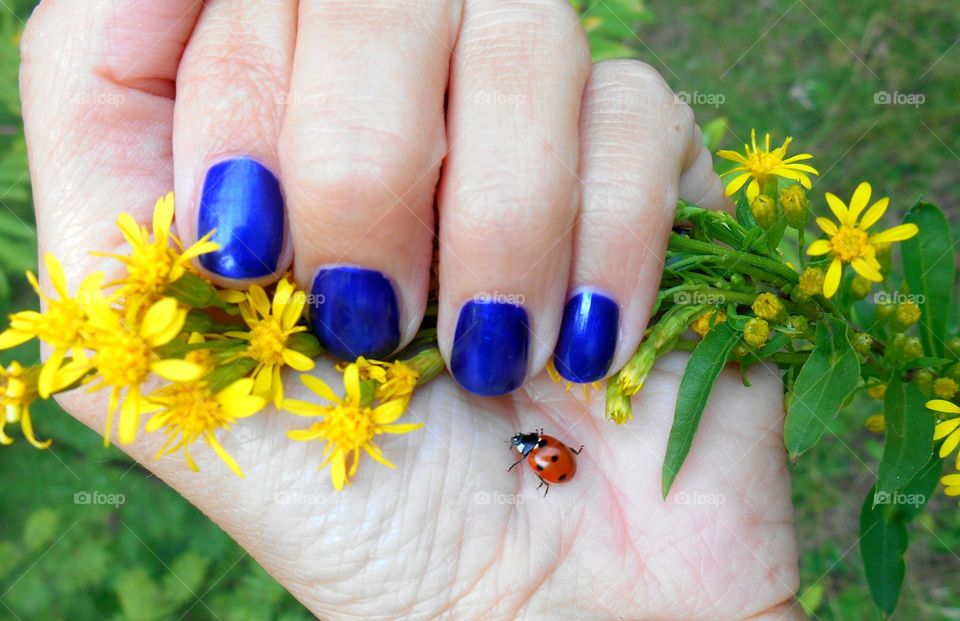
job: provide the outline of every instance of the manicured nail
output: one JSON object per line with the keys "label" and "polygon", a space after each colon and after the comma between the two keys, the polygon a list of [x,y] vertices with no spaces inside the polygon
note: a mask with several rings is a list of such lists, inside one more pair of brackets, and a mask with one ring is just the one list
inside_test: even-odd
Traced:
{"label": "manicured nail", "polygon": [[527,313],[521,306],[507,303],[486,301],[470,301],[462,307],[457,324],[451,358],[451,372],[460,385],[471,392],[485,396],[494,396],[509,393],[522,385],[527,370],[530,334]]}
{"label": "manicured nail", "polygon": [[617,304],[607,296],[588,290],[576,294],[567,303],[565,307],[558,342],[555,349],[554,364],[559,374],[571,382],[582,383],[597,381],[605,375],[610,366],[616,347],[619,325],[619,309]]}
{"label": "manicured nail", "polygon": [[251,158],[236,158],[223,161],[211,167],[204,180],[198,218],[198,235],[202,236],[215,229],[212,239],[220,245],[219,251],[201,255],[200,262],[204,268],[223,277],[237,279],[256,278],[269,275],[276,271],[283,246],[285,227],[285,214],[284,203],[278,180],[267,168]]}
{"label": "manicured nail", "polygon": [[348,266],[339,266],[320,269],[313,281],[311,307],[311,321],[314,332],[321,344],[331,353],[340,359],[353,361],[359,356],[379,359],[387,356],[397,348],[400,340],[399,309],[396,294],[390,280],[378,271]]}

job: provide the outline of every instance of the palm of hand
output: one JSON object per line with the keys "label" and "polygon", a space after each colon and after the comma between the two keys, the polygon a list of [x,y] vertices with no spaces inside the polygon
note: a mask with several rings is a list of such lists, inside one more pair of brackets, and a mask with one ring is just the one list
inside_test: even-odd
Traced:
{"label": "palm of hand", "polygon": [[[410,436],[380,436],[381,447],[399,469],[392,473],[367,458],[350,486],[338,494],[332,488],[327,471],[317,471],[322,445],[287,440],[287,429],[306,427],[309,421],[269,410],[245,422],[220,439],[245,470],[246,478],[236,478],[206,446],[193,451],[202,472],[189,472],[179,455],[152,461],[159,438],[145,434],[126,449],[217,522],[313,612],[325,618],[536,617],[678,619],[804,618],[791,602],[798,581],[788,477],[781,437],[782,398],[779,381],[767,371],[755,369],[752,388],[743,387],[735,370],[727,370],[717,384],[690,455],[667,500],[660,496],[660,470],[685,357],[673,354],[661,362],[634,403],[635,418],[622,428],[602,420],[603,395],[595,395],[588,405],[542,376],[511,397],[488,399],[469,396],[444,375],[417,392],[406,417],[427,423]],[[541,427],[569,444],[584,443],[577,478],[541,497],[534,474],[523,464],[507,473],[516,456],[505,441],[515,433]],[[95,429],[102,429],[104,405],[78,395],[66,397],[67,406]],[[293,377],[286,378],[292,397],[314,399]],[[329,363],[319,364],[319,374],[333,386],[339,384]]]}

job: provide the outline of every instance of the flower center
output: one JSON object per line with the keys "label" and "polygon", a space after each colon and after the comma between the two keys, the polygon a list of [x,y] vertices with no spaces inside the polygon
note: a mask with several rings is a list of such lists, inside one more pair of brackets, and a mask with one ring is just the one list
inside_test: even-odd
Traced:
{"label": "flower center", "polygon": [[324,421],[325,430],[328,440],[346,452],[354,451],[374,439],[376,428],[373,418],[373,410],[368,407],[363,407],[347,403],[344,403],[330,410]]}
{"label": "flower center", "polygon": [[283,365],[283,353],[286,343],[286,336],[278,321],[271,319],[267,319],[257,324],[251,331],[248,351],[248,355],[264,365]]}
{"label": "flower center", "polygon": [[166,395],[163,401],[167,405],[166,424],[177,427],[186,437],[195,436],[227,426],[233,420],[225,414],[221,405],[211,393],[205,384],[196,382],[170,385],[165,391]]}
{"label": "flower center", "polygon": [[151,359],[151,350],[148,344],[140,337],[129,333],[122,333],[106,343],[99,349],[94,357],[94,363],[106,384],[116,387],[139,385],[145,380],[148,373]]}
{"label": "flower center", "polygon": [[867,233],[858,228],[846,225],[842,225],[838,231],[831,239],[832,248],[834,255],[842,261],[846,262],[850,262],[863,256],[865,251],[869,244],[869,239]]}
{"label": "flower center", "polygon": [[48,311],[37,325],[36,332],[39,339],[60,348],[68,348],[73,346],[77,343],[80,331],[84,324],[84,313],[79,304],[72,300],[51,301]]}
{"label": "flower center", "polygon": [[771,152],[759,150],[750,153],[747,159],[745,166],[756,179],[760,182],[775,169],[782,166],[782,157],[776,152]]}
{"label": "flower center", "polygon": [[139,252],[135,253],[127,265],[129,276],[127,280],[129,289],[135,293],[160,295],[167,287],[177,256],[173,248],[157,243],[152,243],[141,248]]}

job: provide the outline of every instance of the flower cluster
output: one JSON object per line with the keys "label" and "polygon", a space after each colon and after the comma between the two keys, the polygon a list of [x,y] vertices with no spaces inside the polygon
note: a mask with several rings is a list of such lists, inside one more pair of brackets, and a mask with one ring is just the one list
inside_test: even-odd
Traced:
{"label": "flower cluster", "polygon": [[[175,209],[172,193],[156,201],[151,230],[137,224],[129,214],[120,214],[118,225],[129,251],[125,253],[92,253],[119,261],[118,275],[108,282],[104,271],[86,276],[74,295],[70,293],[62,266],[52,254],[43,258],[54,293],[48,296],[32,273],[27,277],[44,304],[44,310],[13,313],[8,329],[0,334],[0,349],[10,349],[37,338],[51,349],[44,364],[25,366],[16,361],[0,371],[4,415],[0,422],[0,444],[12,443],[5,426],[18,423],[27,442],[40,449],[51,444],[36,437],[30,411],[31,402],[82,387],[91,392],[103,391],[107,396],[104,442],[108,445],[115,433],[120,444],[134,443],[142,427],[147,432],[161,432],[165,439],[155,458],[182,452],[188,467],[198,469],[190,449],[200,439],[234,472],[243,477],[243,470],[220,441],[237,421],[256,415],[271,403],[298,413],[324,414],[324,421],[307,432],[311,439],[325,438],[337,488],[342,487],[346,455],[351,455],[350,473],[356,470],[359,447],[379,461],[387,462],[370,439],[377,433],[396,433],[415,428],[392,423],[402,414],[417,384],[435,376],[441,366],[436,348],[427,348],[408,362],[385,363],[360,359],[346,368],[348,380],[363,366],[367,380],[377,383],[371,395],[384,403],[371,409],[369,400],[358,400],[357,383],[347,383],[348,396],[331,410],[284,398],[284,368],[302,372],[313,370],[322,348],[303,323],[307,296],[285,275],[269,291],[256,284],[243,291],[221,290],[193,269],[191,259],[219,248],[207,236],[186,248],[171,231]],[[369,416],[369,438],[363,435],[364,426],[349,415]],[[323,383],[305,375],[303,382],[313,389]],[[319,393],[325,398],[332,394],[328,389]]]}

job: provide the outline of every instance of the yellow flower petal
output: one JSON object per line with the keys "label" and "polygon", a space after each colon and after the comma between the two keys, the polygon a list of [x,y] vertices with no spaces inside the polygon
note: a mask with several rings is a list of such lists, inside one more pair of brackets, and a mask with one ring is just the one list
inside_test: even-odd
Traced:
{"label": "yellow flower petal", "polygon": [[940,458],[944,458],[954,451],[960,443],[960,431],[955,431],[947,437],[941,446],[939,453]]}
{"label": "yellow flower petal", "polygon": [[859,224],[859,228],[863,230],[869,229],[872,226],[883,216],[889,204],[889,198],[884,197],[873,204],[864,215]]}
{"label": "yellow flower petal", "polygon": [[858,218],[870,200],[872,189],[868,182],[861,182],[857,187],[851,199],[848,211],[847,220],[842,223],[854,226]]}
{"label": "yellow flower petal", "polygon": [[954,486],[960,486],[960,474],[954,473],[955,474],[946,475],[941,478],[941,482],[945,485]]}
{"label": "yellow flower petal", "polygon": [[21,332],[11,329],[9,329],[0,334],[0,350],[3,350],[15,347],[29,341],[34,338],[34,334],[25,332]]}
{"label": "yellow flower petal", "polygon": [[226,465],[239,477],[243,478],[244,474],[235,460],[222,446],[211,432],[206,432],[203,437],[206,442],[217,454]]}
{"label": "yellow flower petal", "polygon": [[135,440],[141,413],[141,397],[139,391],[131,390],[125,398],[121,407],[119,429],[119,441],[123,444],[129,444]]}
{"label": "yellow flower petal", "polygon": [[329,406],[323,406],[313,403],[305,401],[293,399],[284,399],[282,405],[282,409],[296,415],[309,417],[324,416],[329,410]]}
{"label": "yellow flower petal", "polygon": [[185,315],[181,317],[177,300],[171,297],[162,299],[151,306],[144,315],[140,331],[140,335],[149,343],[154,346],[168,343],[179,331],[185,319]]}
{"label": "yellow flower petal", "polygon": [[157,375],[170,381],[179,382],[187,382],[194,381],[200,378],[204,373],[203,368],[198,365],[188,361],[179,359],[165,359],[152,362],[150,365],[150,370]]}
{"label": "yellow flower petal", "polygon": [[294,350],[288,349],[284,349],[282,356],[285,363],[292,368],[298,371],[308,371],[314,368],[315,364],[314,360],[303,354]]}
{"label": "yellow flower petal", "polygon": [[737,192],[751,177],[750,173],[744,173],[737,177],[736,177],[727,184],[725,192],[727,196],[730,196]]}
{"label": "yellow flower petal", "polygon": [[64,272],[60,263],[52,253],[48,252],[44,254],[44,260],[47,271],[48,277],[62,300],[70,297]]}
{"label": "yellow flower petal", "polygon": [[228,386],[217,393],[216,397],[217,401],[224,403],[239,397],[249,396],[253,390],[254,380],[247,378],[243,378],[232,383]]}
{"label": "yellow flower petal", "polygon": [[936,399],[932,400],[928,400],[925,404],[925,407],[934,411],[952,414],[960,414],[960,406],[948,401],[940,399]]}
{"label": "yellow flower petal", "polygon": [[857,258],[852,261],[851,264],[853,268],[857,273],[865,278],[874,282],[882,282],[883,278],[882,273],[874,267],[866,260],[861,258]]}
{"label": "yellow flower petal", "polygon": [[830,265],[825,276],[824,283],[824,296],[828,298],[832,297],[838,289],[842,274],[842,265],[840,260],[835,258]]}
{"label": "yellow flower petal", "polygon": [[380,425],[384,425],[392,423],[396,420],[403,414],[406,404],[404,400],[396,399],[380,405],[374,411],[374,422]]}
{"label": "yellow flower petal", "polygon": [[376,461],[392,469],[396,469],[396,466],[384,457],[379,447],[371,443],[369,443],[363,446],[365,452]]}
{"label": "yellow flower petal", "polygon": [[38,381],[37,387],[40,397],[46,399],[54,392],[57,373],[62,366],[65,352],[59,349],[52,352],[51,356],[43,365]]}
{"label": "yellow flower petal", "polygon": [[826,191],[825,196],[829,207],[838,221],[842,224],[846,223],[848,218],[848,213],[847,206],[835,195]]}
{"label": "yellow flower petal", "polygon": [[938,423],[935,427],[933,439],[935,440],[939,440],[947,436],[960,426],[960,418],[956,418]]}
{"label": "yellow flower petal", "polygon": [[873,235],[869,238],[870,244],[879,244],[903,241],[912,238],[920,231],[916,224],[908,223],[910,224],[902,224]]}
{"label": "yellow flower petal", "polygon": [[346,480],[346,470],[345,457],[342,452],[338,452],[334,457],[331,463],[331,480],[335,489],[339,491],[342,489]]}
{"label": "yellow flower petal", "polygon": [[397,434],[403,434],[411,432],[423,427],[423,423],[406,423],[404,424],[396,424],[386,425],[381,428],[384,433]]}
{"label": "yellow flower petal", "polygon": [[823,232],[832,237],[838,233],[838,227],[833,221],[823,217],[817,217],[816,220],[816,224],[820,227]]}
{"label": "yellow flower petal", "polygon": [[749,201],[753,201],[754,198],[759,195],[760,191],[759,184],[756,179],[752,179],[746,190],[746,195]]}
{"label": "yellow flower petal", "polygon": [[353,403],[360,403],[359,370],[357,364],[349,364],[344,372],[344,385],[346,394],[349,401]]}
{"label": "yellow flower petal", "polygon": [[319,396],[333,403],[340,403],[341,399],[333,391],[324,381],[314,376],[305,374],[300,376],[301,381],[306,387]]}

